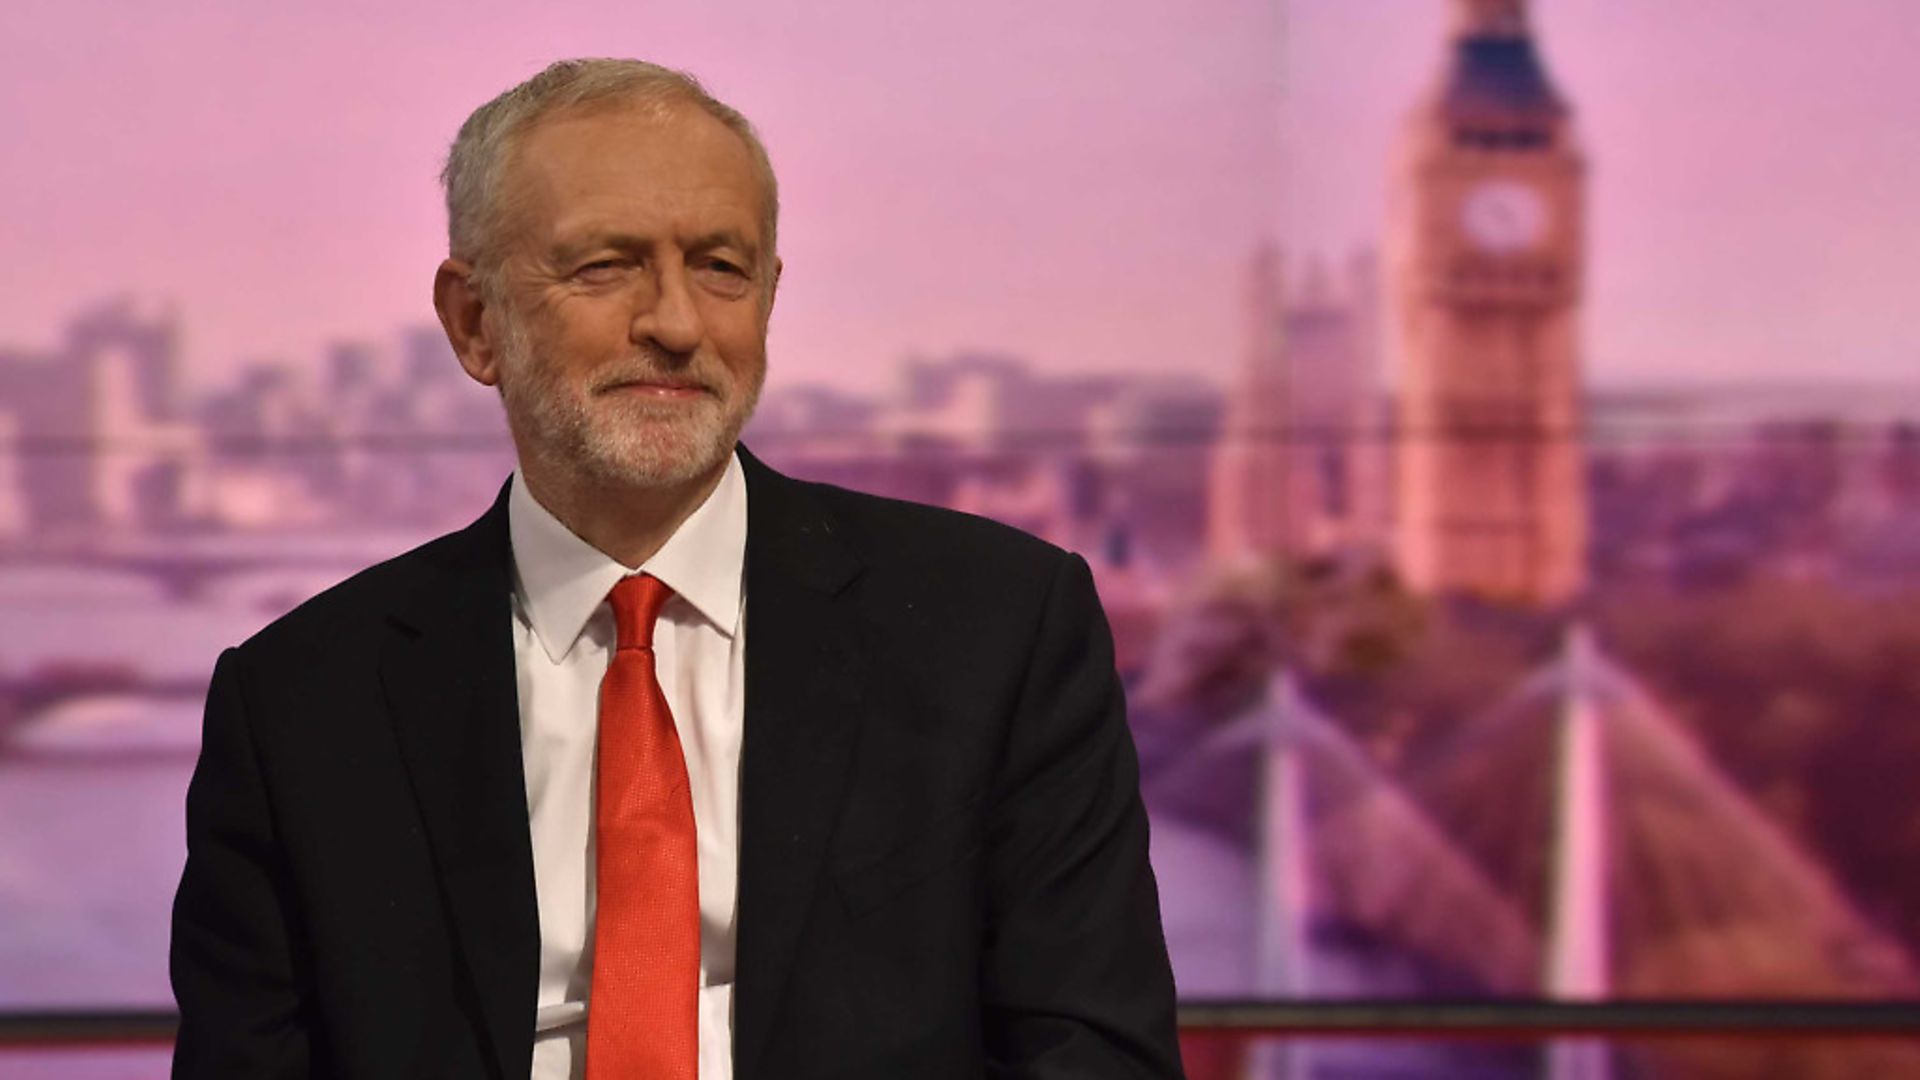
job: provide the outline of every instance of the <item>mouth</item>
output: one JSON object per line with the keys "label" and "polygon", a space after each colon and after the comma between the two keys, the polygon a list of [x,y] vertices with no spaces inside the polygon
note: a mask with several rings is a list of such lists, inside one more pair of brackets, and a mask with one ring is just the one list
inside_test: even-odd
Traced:
{"label": "mouth", "polygon": [[662,401],[689,400],[710,393],[709,389],[702,384],[669,380],[636,380],[617,383],[602,388],[596,392],[603,395],[633,396]]}

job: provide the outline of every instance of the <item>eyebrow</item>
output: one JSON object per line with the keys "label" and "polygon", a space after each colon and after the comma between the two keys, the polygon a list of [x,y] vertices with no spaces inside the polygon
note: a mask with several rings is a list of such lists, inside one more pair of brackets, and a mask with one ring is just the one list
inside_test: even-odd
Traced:
{"label": "eyebrow", "polygon": [[[562,261],[577,257],[593,249],[610,248],[622,251],[644,250],[653,246],[654,241],[623,231],[600,232],[593,231],[556,240],[550,250],[553,257]],[[728,228],[711,231],[695,237],[685,248],[689,251],[707,251],[721,247],[733,247],[747,254],[750,260],[758,262],[760,251],[735,229]]]}
{"label": "eyebrow", "polygon": [[758,261],[760,250],[735,229],[720,229],[695,237],[688,250],[706,251],[721,247],[735,248],[747,255],[750,260]]}

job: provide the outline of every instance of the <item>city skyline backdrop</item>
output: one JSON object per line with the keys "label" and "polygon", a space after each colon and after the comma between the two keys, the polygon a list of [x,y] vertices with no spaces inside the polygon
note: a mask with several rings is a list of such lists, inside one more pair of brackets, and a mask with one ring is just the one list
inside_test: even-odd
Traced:
{"label": "city skyline backdrop", "polygon": [[[1836,356],[1849,380],[1903,376],[1913,341],[1899,304],[1910,215],[1888,201],[1911,175],[1890,2],[1819,13],[1709,0],[1672,14],[1637,0],[1461,0],[1451,65],[1440,0],[1294,0],[1216,5],[1197,13],[1074,4],[1073,24],[998,8],[886,14],[852,3],[746,17],[642,12],[660,47],[762,120],[787,180],[789,278],[774,336],[774,379],[748,442],[788,474],[992,517],[1085,556],[1100,593],[1134,732],[1169,948],[1185,997],[1920,1001],[1920,816],[1899,795],[1920,768],[1920,616],[1920,379],[1872,391],[1815,372]],[[439,37],[407,14],[316,24],[202,6],[112,26],[113,50],[42,73],[68,119],[30,116],[42,199],[0,226],[41,243],[0,273],[0,607],[23,632],[0,634],[0,819],[0,983],[15,1009],[163,1004],[166,914],[181,855],[180,806],[211,658],[346,573],[466,519],[513,464],[496,400],[463,378],[415,286],[439,254],[432,157],[472,102],[581,42],[617,38],[573,13],[503,49],[514,20],[480,13]],[[1290,1076],[1611,1076],[1610,1050],[1573,1043],[1507,1067],[1376,1045],[1290,1067]],[[1920,1053],[1764,1048],[1767,1067],[1805,1080],[1920,1073]],[[1648,1080],[1754,1075],[1744,1052],[1619,1051]],[[1354,240],[1381,242],[1388,182],[1399,206],[1389,258],[1352,259]],[[1409,372],[1389,399],[1376,383],[1385,339]],[[1400,117],[1424,99],[1425,123],[1397,138]],[[1569,141],[1549,81],[1580,118]]]}
{"label": "city skyline backdrop", "polygon": [[[96,3],[10,5],[0,35],[16,43],[0,73],[0,106],[19,119],[10,163],[0,164],[0,246],[29,255],[0,266],[0,343],[40,346],[101,295],[123,291],[176,304],[185,333],[185,366],[196,383],[223,382],[246,360],[313,361],[334,338],[388,339],[397,327],[431,320],[425,286],[444,246],[435,170],[449,134],[471,106],[558,55],[634,52],[693,70],[760,123],[783,177],[786,277],[773,331],[773,385],[870,383],[906,357],[982,348],[1020,353],[1046,370],[1184,370],[1224,382],[1243,351],[1239,305],[1246,257],[1263,237],[1333,261],[1378,238],[1390,142],[1408,105],[1440,69],[1444,3],[1419,0],[1241,0],[1189,7],[1073,2],[1037,14],[1009,3],[907,11],[859,1],[797,11],[730,5],[638,10],[580,3],[527,19],[504,5],[386,10],[360,4],[300,12],[200,3],[163,10]],[[1920,218],[1898,200],[1920,185],[1920,137],[1893,102],[1920,99],[1920,73],[1901,63],[1920,33],[1892,2],[1540,0],[1536,29],[1592,159],[1592,286],[1584,320],[1589,383],[1907,377],[1920,337],[1902,309]]]}

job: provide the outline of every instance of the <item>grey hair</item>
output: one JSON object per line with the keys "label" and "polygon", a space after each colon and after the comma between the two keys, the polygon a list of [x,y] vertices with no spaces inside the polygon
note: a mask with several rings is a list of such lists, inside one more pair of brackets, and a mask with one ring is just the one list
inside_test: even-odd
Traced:
{"label": "grey hair", "polygon": [[762,183],[765,199],[762,228],[769,257],[776,251],[778,188],[769,157],[752,124],[738,111],[713,97],[692,74],[634,59],[584,58],[558,61],[476,109],[462,125],[450,149],[440,177],[447,198],[449,255],[472,263],[481,288],[488,292],[497,267],[499,235],[504,209],[500,182],[514,142],[541,119],[565,109],[625,103],[662,112],[675,105],[695,105],[741,137]]}

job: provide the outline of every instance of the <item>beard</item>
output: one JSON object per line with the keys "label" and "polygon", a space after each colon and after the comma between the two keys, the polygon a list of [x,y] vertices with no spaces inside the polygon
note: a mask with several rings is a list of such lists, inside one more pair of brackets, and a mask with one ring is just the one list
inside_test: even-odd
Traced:
{"label": "beard", "polygon": [[[615,487],[652,488],[679,486],[709,474],[724,465],[756,404],[766,375],[764,362],[745,378],[711,356],[678,357],[655,348],[594,371],[580,381],[569,381],[559,365],[540,361],[524,325],[517,317],[503,314],[504,332],[499,385],[510,426],[522,456],[534,456],[549,468]],[[698,387],[702,392],[692,400],[651,400],[640,394],[611,392],[617,387],[646,380]]]}

